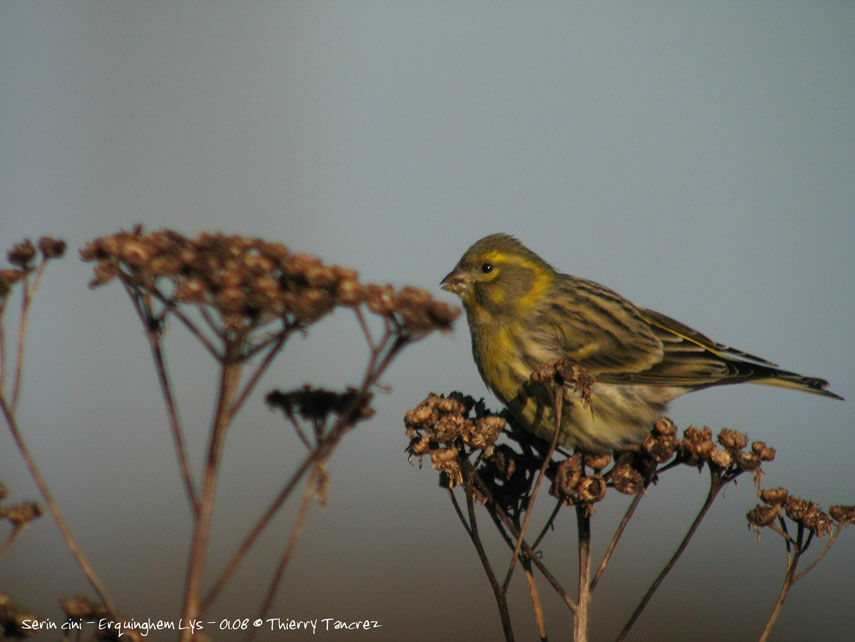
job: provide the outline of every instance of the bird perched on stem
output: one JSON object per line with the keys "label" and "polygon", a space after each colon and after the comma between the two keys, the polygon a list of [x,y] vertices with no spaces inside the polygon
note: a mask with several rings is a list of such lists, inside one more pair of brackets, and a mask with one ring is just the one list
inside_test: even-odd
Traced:
{"label": "bird perched on stem", "polygon": [[672,399],[691,391],[722,384],[749,382],[795,389],[837,399],[843,398],[827,390],[828,381],[779,369],[776,364],[712,340],[697,331],[665,315],[634,304],[608,288],[591,281],[558,272],[549,264],[510,235],[492,234],[474,243],[440,285],[462,298],[470,328],[474,360],[484,381],[527,430],[548,441],[556,430],[553,403],[544,387],[529,380],[531,375],[541,364],[559,359],[579,365],[596,379],[590,391],[590,406],[583,404],[570,386],[565,386],[560,444],[595,451],[607,451],[641,441]]}

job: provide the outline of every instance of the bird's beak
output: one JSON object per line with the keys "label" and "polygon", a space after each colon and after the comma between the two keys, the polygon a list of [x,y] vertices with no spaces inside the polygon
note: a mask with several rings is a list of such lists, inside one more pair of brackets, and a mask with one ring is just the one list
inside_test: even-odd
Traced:
{"label": "bird's beak", "polygon": [[444,277],[440,283],[441,288],[452,293],[460,295],[465,288],[466,284],[466,279],[456,268]]}

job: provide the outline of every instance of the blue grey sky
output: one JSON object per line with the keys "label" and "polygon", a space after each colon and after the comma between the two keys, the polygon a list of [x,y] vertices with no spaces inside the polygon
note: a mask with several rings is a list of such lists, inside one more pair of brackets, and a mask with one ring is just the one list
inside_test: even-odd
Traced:
{"label": "blue grey sky", "polygon": [[[471,242],[490,232],[510,232],[561,270],[602,282],[642,305],[666,313],[718,339],[808,375],[823,376],[844,398],[855,399],[852,320],[855,309],[855,4],[824,2],[161,2],[4,2],[0,7],[0,234],[5,248],[24,237],[51,234],[69,241],[70,255],[48,273],[32,317],[20,422],[75,531],[121,608],[138,617],[178,617],[190,522],[147,345],[121,287],[87,290],[90,269],[75,254],[88,239],[140,223],[191,234],[207,229],[263,237],[359,270],[364,280],[419,285],[452,302],[437,286]],[[432,470],[407,465],[401,416],[431,391],[462,390],[495,405],[472,364],[468,331],[461,320],[453,336],[435,336],[405,352],[389,372],[375,419],[347,437],[332,459],[330,504],[313,508],[274,612],[283,617],[378,618],[384,627],[364,639],[497,639],[502,633],[486,577]],[[771,607],[784,572],[784,549],[771,535],[756,541],[743,516],[756,501],[748,478],[723,496],[639,623],[635,639],[755,639]],[[669,412],[675,423],[735,427],[778,448],[765,482],[825,504],[855,503],[855,414],[852,403],[746,384],[704,391],[677,400]],[[212,551],[215,570],[297,461],[301,446],[280,419],[263,406],[261,392],[308,382],[338,386],[356,383],[367,356],[354,320],[342,312],[289,344],[229,434]],[[649,493],[594,598],[594,639],[612,639],[704,500],[705,477],[681,470],[667,475]],[[855,533],[845,532],[823,563],[794,587],[775,632],[775,640],[842,639],[851,633]],[[88,590],[48,518],[36,523],[0,562],[0,590],[57,619],[56,598]],[[201,349],[176,325],[167,344],[196,465],[201,461],[216,372]],[[287,532],[293,509],[275,524],[212,616],[252,617]],[[0,477],[17,501],[37,494],[5,431],[0,431]],[[569,510],[543,552],[572,586],[576,539]],[[601,551],[627,502],[617,496],[597,508],[594,551]],[[521,580],[511,591],[512,615],[520,640],[535,636],[527,592]],[[570,618],[543,582],[547,625],[556,639],[566,635]]]}

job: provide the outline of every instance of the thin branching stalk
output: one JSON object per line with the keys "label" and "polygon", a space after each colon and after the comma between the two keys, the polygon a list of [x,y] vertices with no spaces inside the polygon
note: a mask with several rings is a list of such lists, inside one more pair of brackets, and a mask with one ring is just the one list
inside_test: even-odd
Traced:
{"label": "thin branching stalk", "polygon": [[[182,615],[184,621],[190,623],[199,620],[201,589],[210,533],[216,486],[218,480],[222,453],[231,410],[239,383],[241,364],[234,361],[229,351],[235,349],[235,342],[226,345],[226,359],[221,365],[221,373],[217,396],[217,405],[204,469],[198,514],[195,522],[185,589],[185,600]],[[191,629],[182,631],[181,642],[190,642],[193,636]]]}
{"label": "thin branching stalk", "polygon": [[537,537],[531,545],[535,550],[551,528],[563,504],[563,501],[559,499],[556,503],[555,507]]}
{"label": "thin branching stalk", "polygon": [[[505,535],[499,525],[503,526],[515,538],[519,538],[519,530],[510,517],[498,504],[487,486],[465,458],[460,458],[464,471],[472,471],[472,478],[480,491],[485,495],[488,501],[485,505],[502,533],[509,548],[513,546],[513,540]],[[520,554],[531,560],[532,564],[537,568],[563,601],[571,612],[575,613],[577,606],[558,581],[538,557],[535,551],[523,540]]]}
{"label": "thin branching stalk", "polygon": [[160,337],[156,332],[148,331],[148,336],[157,374],[165,404],[175,447],[180,472],[194,517],[198,516],[199,508],[199,502],[192,478],[192,474],[186,452],[186,447],[176,401],[172,391],[172,387],[169,377],[162,349]]}
{"label": "thin branching stalk", "polygon": [[643,496],[643,492],[637,493],[627,509],[612,538],[609,544],[601,562],[590,584],[590,590],[593,591],[603,574],[620,538],[624,532],[638,505]]}
{"label": "thin branching stalk", "polygon": [[[381,360],[380,354],[388,342],[391,331],[388,331],[381,344],[373,349],[360,387],[349,407],[341,415],[328,433],[305,458],[249,531],[211,589],[205,596],[201,603],[202,611],[211,604],[239,566],[257,539],[290,496],[296,486],[312,465],[327,458],[338,443],[349,425],[350,418],[369,390],[377,381],[391,362],[397,352],[405,346],[406,340],[397,341]],[[278,351],[278,347],[273,348]]]}
{"label": "thin branching stalk", "polygon": [[559,440],[562,419],[563,393],[563,386],[555,383],[554,399],[555,423],[555,430],[547,452],[540,468],[532,491],[527,506],[524,519],[513,555],[509,563],[509,567],[502,587],[505,592],[509,585],[514,568],[533,508],[540,484],[551,461]]}
{"label": "thin branching stalk", "polygon": [[489,562],[478,532],[477,522],[472,495],[467,492],[466,497],[469,526],[468,532],[490,583],[498,608],[506,642],[512,642],[514,638],[506,596],[506,591],[500,586]]}
{"label": "thin branching stalk", "polygon": [[759,642],[766,642],[776,621],[780,614],[784,602],[795,580],[795,572],[801,554],[803,553],[804,549],[797,549],[793,555],[789,557],[785,577],[780,590],[775,604],[763,630],[759,638]]}
{"label": "thin branching stalk", "polygon": [[293,328],[287,328],[277,333],[274,344],[270,348],[264,358],[246,384],[231,409],[229,419],[230,420],[234,417],[246,401],[263,374],[265,373],[275,357],[276,357],[289,337]]}
{"label": "thin branching stalk", "polygon": [[577,520],[578,542],[578,556],[579,568],[577,609],[574,615],[574,642],[587,642],[590,623],[590,608],[591,600],[590,577],[591,553],[591,541],[590,506],[580,503],[575,506]]}
{"label": "thin branching stalk", "polygon": [[[275,571],[262,605],[257,615],[257,619],[264,619],[272,605],[288,564],[296,547],[297,542],[302,532],[310,505],[316,493],[316,478],[319,468],[316,466],[306,483],[306,488],[285,549]],[[254,639],[258,627],[251,627],[247,637],[248,642]]]}
{"label": "thin branching stalk", "polygon": [[542,606],[534,577],[532,571],[532,567],[529,560],[525,560],[520,563],[523,567],[532,603],[532,607],[534,612],[540,640],[544,641],[548,639],[546,629],[544,616]]}
{"label": "thin branching stalk", "polygon": [[24,531],[25,531],[29,524],[25,524],[21,525],[16,525],[13,529],[6,541],[0,548],[0,558],[2,558]]}
{"label": "thin branching stalk", "polygon": [[28,316],[32,301],[39,287],[48,261],[44,258],[39,266],[32,284],[29,281],[29,274],[23,281],[23,298],[18,328],[15,372],[14,373],[14,385],[10,403],[10,410],[13,415],[16,413],[21,387],[23,372],[23,356],[28,324]]}
{"label": "thin branching stalk", "polygon": [[824,548],[812,562],[802,571],[793,578],[793,583],[799,580],[808,573],[822,560],[836,540],[844,524],[838,523],[834,531],[830,536]]}
{"label": "thin branching stalk", "polygon": [[720,470],[710,467],[710,487],[706,498],[702,506],[677,549],[660,573],[653,582],[616,639],[616,642],[624,640],[655,592],[686,549],[691,539],[720,491],[733,477],[723,477]]}
{"label": "thin branching stalk", "polygon": [[257,539],[285,502],[311,465],[315,463],[318,453],[314,451],[309,453],[265,511],[252,527],[212,587],[201,602],[201,610],[205,611],[216,598],[237,569]]}
{"label": "thin branching stalk", "polygon": [[7,403],[4,395],[0,394],[0,406],[18,449],[48,508],[55,521],[66,544],[92,587],[107,610],[112,614],[116,614],[116,609],[105,588],[91,564],[76,541],[51,492],[23,438],[11,409]]}

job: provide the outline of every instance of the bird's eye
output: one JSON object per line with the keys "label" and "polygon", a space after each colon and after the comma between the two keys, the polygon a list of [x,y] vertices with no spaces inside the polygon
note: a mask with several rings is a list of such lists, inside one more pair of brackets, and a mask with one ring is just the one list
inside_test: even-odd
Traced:
{"label": "bird's eye", "polygon": [[494,267],[493,263],[488,262],[486,262],[482,264],[481,269],[483,273],[487,274],[493,271]]}

